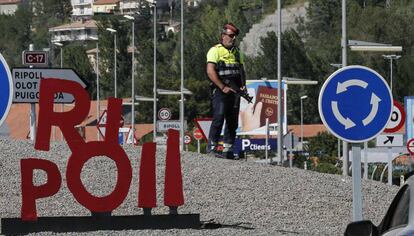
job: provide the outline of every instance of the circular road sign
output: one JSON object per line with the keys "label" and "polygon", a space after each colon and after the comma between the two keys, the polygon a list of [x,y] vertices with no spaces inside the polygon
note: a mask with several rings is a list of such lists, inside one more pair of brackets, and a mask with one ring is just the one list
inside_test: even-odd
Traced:
{"label": "circular road sign", "polygon": [[323,122],[330,132],[340,139],[353,143],[365,142],[375,137],[384,130],[390,118],[392,109],[392,96],[389,88],[382,76],[375,71],[369,68],[355,65],[342,68],[333,73],[324,83],[320,92],[318,104],[320,116]]}
{"label": "circular road sign", "polygon": [[203,136],[201,132],[200,129],[196,128],[195,130],[194,128],[193,135],[196,140],[200,140],[204,137]]}
{"label": "circular road sign", "polygon": [[396,132],[402,128],[405,122],[406,115],[404,110],[403,106],[396,101],[394,99],[393,104],[393,109],[389,122],[388,122],[385,130],[383,131],[387,133],[392,133]]}
{"label": "circular road sign", "polygon": [[410,139],[407,143],[407,148],[408,152],[412,155],[414,154],[414,139]]}
{"label": "circular road sign", "polygon": [[11,73],[7,63],[1,53],[0,54],[0,125],[4,122],[7,116],[11,106],[13,97],[13,82]]}
{"label": "circular road sign", "polygon": [[158,112],[158,118],[161,120],[166,121],[164,120],[169,120],[171,117],[171,111],[167,108],[161,108]]}
{"label": "circular road sign", "polygon": [[184,136],[184,143],[186,144],[190,144],[192,140],[191,136],[187,134]]}

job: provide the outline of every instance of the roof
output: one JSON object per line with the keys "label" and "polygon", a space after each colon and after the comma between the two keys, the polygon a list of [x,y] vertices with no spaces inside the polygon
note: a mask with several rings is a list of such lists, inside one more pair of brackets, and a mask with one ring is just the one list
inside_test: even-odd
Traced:
{"label": "roof", "polygon": [[0,5],[18,4],[21,3],[21,0],[0,0]]}
{"label": "roof", "polygon": [[[29,134],[30,126],[29,128],[30,112],[30,104],[16,103],[11,106],[9,113],[6,119],[5,124],[8,126],[3,129],[9,132],[8,137],[15,139],[27,139]],[[84,127],[85,131],[85,140],[90,141],[97,140],[97,134],[98,130],[96,126],[96,116],[97,102],[92,100],[88,116],[79,126]],[[149,124],[135,124],[135,135],[138,140],[142,138],[145,135],[153,131],[153,123]],[[107,100],[101,100],[100,103],[101,111],[105,107],[107,107]],[[64,107],[64,111],[68,111],[73,108],[73,104],[65,104]],[[61,140],[61,134],[59,129],[57,127],[56,132],[56,140]],[[56,111],[61,111],[61,106],[62,105],[58,104],[54,106]],[[38,105],[36,104],[36,113],[38,117]],[[123,103],[131,100],[129,99],[123,99]],[[53,138],[53,130],[52,132],[52,140]]]}
{"label": "roof", "polygon": [[97,0],[92,4],[97,5],[105,5],[116,4],[120,2],[120,0]]}
{"label": "roof", "polygon": [[[324,125],[322,124],[310,124],[306,125],[303,125],[303,136],[304,138],[313,137],[317,135],[320,132],[328,131]],[[291,130],[296,136],[300,136],[301,134],[301,125],[289,125],[289,130]]]}
{"label": "roof", "polygon": [[89,20],[87,21],[78,21],[67,24],[62,25],[50,28],[49,27],[49,31],[58,31],[69,30],[69,29],[73,30],[80,29],[93,28],[97,29],[97,26],[95,21],[93,20]]}
{"label": "roof", "polygon": [[[316,136],[319,132],[326,132],[329,130],[322,124],[304,124],[303,127],[303,137],[306,138],[312,137]],[[302,135],[301,134],[301,125],[289,125],[289,127],[288,129],[298,136]],[[404,134],[405,132],[405,125],[404,125],[397,131],[393,133],[395,134]]]}

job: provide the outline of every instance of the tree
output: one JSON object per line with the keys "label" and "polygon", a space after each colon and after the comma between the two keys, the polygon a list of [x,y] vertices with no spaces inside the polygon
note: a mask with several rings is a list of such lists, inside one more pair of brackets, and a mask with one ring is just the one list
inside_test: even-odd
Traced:
{"label": "tree", "polygon": [[335,164],[337,160],[337,138],[331,134],[327,132],[320,132],[316,136],[309,139],[309,142],[307,146],[307,150],[311,156],[314,156],[319,157],[319,161],[322,163],[324,162],[326,163]]}

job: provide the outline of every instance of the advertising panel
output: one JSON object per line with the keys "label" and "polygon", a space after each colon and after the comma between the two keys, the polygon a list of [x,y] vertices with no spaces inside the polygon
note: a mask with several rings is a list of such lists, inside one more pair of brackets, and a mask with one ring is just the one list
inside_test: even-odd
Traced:
{"label": "advertising panel", "polygon": [[[249,80],[245,82],[249,95],[253,97],[252,103],[248,103],[245,99],[241,98],[239,118],[239,126],[237,130],[237,135],[265,135],[266,118],[269,118],[270,135],[276,135],[277,123],[277,108],[278,104],[277,97],[277,91],[278,85],[276,80]],[[286,116],[286,101],[285,97],[287,89],[286,85],[282,80],[282,104],[283,114],[282,120],[283,128],[283,132],[285,135],[287,131]]]}
{"label": "advertising panel", "polygon": [[406,140],[409,140],[413,138],[414,136],[414,96],[408,96],[404,98],[406,118],[406,127],[405,125],[406,131]]}

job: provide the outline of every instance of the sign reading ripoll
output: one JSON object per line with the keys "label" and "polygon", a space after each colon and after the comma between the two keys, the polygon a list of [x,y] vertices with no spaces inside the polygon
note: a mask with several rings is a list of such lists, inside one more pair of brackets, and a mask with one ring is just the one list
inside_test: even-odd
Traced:
{"label": "sign reading ripoll", "polygon": [[7,63],[1,53],[0,54],[0,125],[4,122],[7,116],[11,106],[12,102],[13,88],[12,81],[12,77]]}
{"label": "sign reading ripoll", "polygon": [[[37,68],[12,68],[12,73],[14,85],[13,102],[16,103],[38,103],[40,95],[39,90],[41,81],[47,79],[59,79],[64,80],[73,81],[80,84],[84,89],[88,86],[77,73],[72,69]],[[54,95],[54,103],[72,103],[74,99],[73,95],[67,93],[59,92]]]}
{"label": "sign reading ripoll", "polygon": [[340,69],[333,73],[325,82],[321,90],[319,98],[319,112],[323,122],[330,132],[340,139],[353,143],[365,142],[379,135],[385,128],[390,118],[393,105],[392,95],[386,81],[375,71],[369,68],[361,66],[349,66]]}

